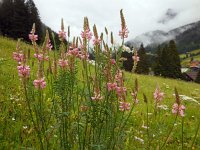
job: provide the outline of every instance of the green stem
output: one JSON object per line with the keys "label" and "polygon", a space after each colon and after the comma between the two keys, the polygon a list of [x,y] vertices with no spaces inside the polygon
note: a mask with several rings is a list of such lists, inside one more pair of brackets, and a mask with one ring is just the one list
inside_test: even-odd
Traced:
{"label": "green stem", "polygon": [[177,119],[178,115],[177,113],[174,121],[173,124],[173,125],[170,131],[167,136],[167,137],[160,150],[163,149],[168,140],[168,139],[172,132],[174,128],[174,125]]}
{"label": "green stem", "polygon": [[192,149],[195,141],[197,137],[200,126],[200,118],[199,121],[196,131],[194,138],[191,145],[191,149]]}

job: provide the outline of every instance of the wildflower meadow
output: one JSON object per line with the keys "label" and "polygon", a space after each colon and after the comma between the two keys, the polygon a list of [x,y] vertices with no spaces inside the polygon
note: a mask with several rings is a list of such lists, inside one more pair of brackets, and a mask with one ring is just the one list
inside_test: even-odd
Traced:
{"label": "wildflower meadow", "polygon": [[[80,37],[74,37],[70,33],[70,27],[65,28],[63,20],[61,22],[61,30],[58,32],[61,45],[56,45],[54,40],[50,40],[50,35],[55,36],[47,30],[43,45],[37,45],[38,38],[37,31],[34,24],[28,36],[32,44],[29,49],[23,49],[22,40],[18,40],[15,51],[12,56],[15,62],[11,67],[15,69],[18,73],[17,78],[10,82],[16,82],[15,93],[11,92],[7,94],[12,103],[1,102],[0,107],[0,143],[0,149],[48,149],[85,150],[89,149],[94,150],[108,150],[112,149],[121,150],[144,149],[154,149],[158,150],[169,149],[199,149],[200,145],[198,141],[200,140],[199,134],[200,120],[198,111],[200,105],[194,102],[189,103],[179,95],[179,87],[168,86],[158,80],[154,77],[149,77],[143,76],[145,80],[155,80],[151,85],[146,84],[141,77],[136,74],[135,70],[140,59],[137,54],[137,49],[131,50],[134,63],[131,73],[126,73],[122,68],[123,59],[121,56],[123,49],[125,40],[128,36],[129,32],[122,10],[120,11],[121,27],[119,34],[121,41],[121,46],[115,47],[113,33],[105,29],[105,33],[98,32],[96,25],[90,26],[88,18],[84,17],[84,22],[83,29],[80,33]],[[89,58],[89,50],[92,46],[95,58],[93,64]],[[141,89],[151,87],[151,91]],[[188,94],[181,91],[181,94]],[[199,97],[198,90],[196,96]]]}

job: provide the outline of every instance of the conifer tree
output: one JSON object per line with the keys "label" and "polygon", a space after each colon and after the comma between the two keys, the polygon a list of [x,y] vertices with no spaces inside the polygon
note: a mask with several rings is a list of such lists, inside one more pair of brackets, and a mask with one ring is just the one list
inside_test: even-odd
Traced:
{"label": "conifer tree", "polygon": [[168,73],[169,76],[167,77],[176,78],[181,78],[182,76],[181,71],[181,67],[180,58],[177,50],[176,45],[174,40],[172,40],[169,42],[168,51],[169,63],[167,64],[171,64],[170,65]]}
{"label": "conifer tree", "polygon": [[153,66],[153,70],[155,75],[161,75],[161,68],[162,70],[161,63],[161,58],[162,50],[160,46],[160,44],[157,49],[156,54],[155,62]]}
{"label": "conifer tree", "polygon": [[143,46],[143,44],[141,44],[140,49],[138,51],[138,55],[140,60],[138,62],[136,70],[136,73],[143,74],[148,74],[149,73],[149,69],[148,60],[145,49]]}

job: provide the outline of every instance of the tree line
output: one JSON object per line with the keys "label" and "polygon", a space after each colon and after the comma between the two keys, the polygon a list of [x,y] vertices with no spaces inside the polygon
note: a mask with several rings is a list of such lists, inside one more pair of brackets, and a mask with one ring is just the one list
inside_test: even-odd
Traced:
{"label": "tree line", "polygon": [[[181,71],[181,63],[179,55],[177,49],[176,44],[174,40],[170,40],[168,44],[164,45],[163,47],[159,46],[155,55],[148,55],[142,43],[140,47],[138,50],[139,61],[137,65],[136,72],[136,73],[141,74],[149,74],[151,70],[152,72],[153,70],[153,74],[157,76],[161,76],[171,78],[178,78],[183,79],[183,77]],[[129,54],[128,52],[123,52],[121,56],[126,58],[126,61],[123,62],[123,66],[126,71],[131,71],[133,64],[132,53]]]}
{"label": "tree line", "polygon": [[[0,3],[0,34],[3,36],[10,37],[14,39],[21,38],[25,41],[29,42],[28,34],[29,34],[32,28],[33,23],[35,23],[36,27],[36,32],[38,36],[38,42],[41,44],[45,37],[46,30],[47,30],[51,33],[55,33],[55,37],[56,43],[59,43],[59,39],[57,33],[56,33],[42,22],[39,15],[39,12],[33,0],[1,0]],[[50,35],[51,40],[52,39],[52,35]]]}

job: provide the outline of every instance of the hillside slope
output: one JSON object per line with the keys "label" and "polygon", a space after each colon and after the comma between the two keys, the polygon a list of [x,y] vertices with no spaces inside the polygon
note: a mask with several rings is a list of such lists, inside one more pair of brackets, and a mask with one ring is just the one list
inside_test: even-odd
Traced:
{"label": "hillside slope", "polygon": [[[172,94],[174,90],[174,87],[177,87],[181,95],[182,94],[187,93],[187,96],[192,96],[195,92],[195,90],[189,90],[191,89],[195,89],[200,90],[200,86],[199,84],[187,82],[159,77],[150,76],[146,75],[142,75],[132,74],[127,72],[126,71],[125,76],[127,78],[128,82],[127,82],[129,87],[132,88],[133,83],[135,78],[138,78],[140,86],[140,91],[141,93],[145,93],[150,96],[151,96],[157,83],[158,84],[162,87],[161,88],[168,90],[167,91],[171,96],[173,99]],[[16,66],[16,62],[12,59],[12,52],[15,51],[16,43],[16,41],[5,38],[0,37],[0,71],[0,80],[1,84],[0,89],[0,98],[4,93],[5,92],[1,93],[5,89],[12,89],[14,90],[17,86],[18,88],[19,81],[18,83],[18,78]],[[26,44],[22,43],[21,48],[24,49],[31,49],[31,46]],[[198,99],[200,100],[200,93]]]}

